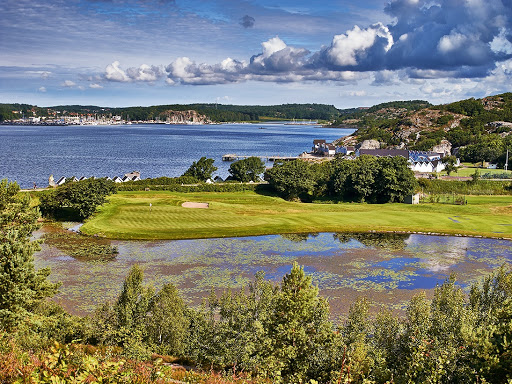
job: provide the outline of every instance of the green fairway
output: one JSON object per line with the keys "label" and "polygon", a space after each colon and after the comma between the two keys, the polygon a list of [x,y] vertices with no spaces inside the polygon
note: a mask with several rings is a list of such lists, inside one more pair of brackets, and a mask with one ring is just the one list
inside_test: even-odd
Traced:
{"label": "green fairway", "polygon": [[[81,229],[85,234],[94,234],[116,239],[177,239],[246,236],[286,233],[325,232],[396,231],[431,232],[438,233],[476,235],[512,238],[512,196],[467,196],[468,205],[423,204],[419,205],[393,204],[361,204],[353,203],[331,204],[310,204],[286,201],[277,197],[260,195],[254,192],[236,192],[216,193],[212,192],[190,193],[180,193],[164,191],[142,192],[121,192],[110,197],[110,202],[102,207]],[[208,209],[182,207],[183,202],[202,202],[209,203]]]}

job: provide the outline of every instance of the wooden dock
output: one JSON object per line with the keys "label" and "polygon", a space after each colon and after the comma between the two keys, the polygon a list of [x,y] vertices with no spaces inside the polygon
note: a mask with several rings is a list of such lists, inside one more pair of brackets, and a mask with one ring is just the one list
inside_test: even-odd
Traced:
{"label": "wooden dock", "polygon": [[233,161],[237,160],[246,159],[250,157],[256,157],[261,159],[261,160],[273,162],[274,161],[289,161],[299,159],[299,157],[297,156],[266,156],[244,155],[230,154],[226,154],[222,156],[222,161]]}

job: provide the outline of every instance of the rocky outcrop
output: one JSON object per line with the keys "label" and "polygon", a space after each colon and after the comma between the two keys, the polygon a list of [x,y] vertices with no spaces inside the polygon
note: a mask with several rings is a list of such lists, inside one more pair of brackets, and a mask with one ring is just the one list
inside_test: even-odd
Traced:
{"label": "rocky outcrop", "polygon": [[361,149],[380,149],[381,146],[379,141],[375,140],[365,140],[361,143],[360,148]]}
{"label": "rocky outcrop", "polygon": [[199,114],[197,111],[193,110],[180,111],[168,110],[161,114],[161,119],[162,119],[171,124],[205,124],[212,122],[204,115]]}
{"label": "rocky outcrop", "polygon": [[433,147],[433,152],[442,153],[444,153],[445,156],[449,156],[451,155],[452,145],[448,140],[443,139],[440,144]]}

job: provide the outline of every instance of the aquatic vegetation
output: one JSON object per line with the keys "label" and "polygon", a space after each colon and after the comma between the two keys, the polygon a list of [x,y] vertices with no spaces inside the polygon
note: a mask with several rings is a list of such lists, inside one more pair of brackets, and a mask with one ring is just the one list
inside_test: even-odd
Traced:
{"label": "aquatic vegetation", "polygon": [[117,247],[110,245],[110,241],[102,239],[94,238],[67,231],[59,231],[45,234],[43,237],[44,241],[49,245],[54,246],[65,254],[74,258],[86,261],[100,261],[113,259],[118,253]]}
{"label": "aquatic vegetation", "polygon": [[[295,260],[305,267],[305,271],[312,276],[314,282],[336,311],[344,311],[352,300],[359,295],[365,295],[382,305],[400,308],[420,289],[431,290],[454,271],[458,277],[458,284],[466,289],[495,267],[512,262],[511,241],[493,239],[416,235],[351,234],[321,233],[298,242],[282,236],[277,236],[169,241],[113,241],[109,243],[119,251],[114,260],[92,261],[70,257],[66,252],[47,241],[35,256],[36,268],[52,267],[51,280],[63,283],[56,300],[75,313],[90,314],[96,304],[115,297],[126,273],[133,264],[141,265],[150,284],[157,289],[168,283],[176,285],[190,304],[196,305],[213,289],[238,288],[244,285],[259,271],[264,271],[267,278],[277,282],[290,270],[290,266]],[[71,234],[82,240],[90,237]],[[96,241],[109,240],[92,238]]]}

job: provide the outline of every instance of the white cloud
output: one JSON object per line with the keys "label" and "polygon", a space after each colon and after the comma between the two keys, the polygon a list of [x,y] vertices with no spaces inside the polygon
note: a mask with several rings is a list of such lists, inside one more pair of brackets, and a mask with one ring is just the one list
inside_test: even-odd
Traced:
{"label": "white cloud", "polygon": [[196,65],[190,58],[186,57],[181,57],[177,59],[166,68],[169,73],[174,77],[184,79],[193,77],[194,75],[193,73],[189,72],[189,68]]}
{"label": "white cloud", "polygon": [[66,87],[70,88],[76,86],[76,83],[70,80],[66,80],[60,84],[64,87]]}
{"label": "white cloud", "polygon": [[502,52],[506,54],[512,54],[512,44],[506,37],[507,33],[506,29],[502,28],[500,31],[499,35],[495,36],[491,43],[490,42],[491,49],[495,52]]}
{"label": "white cloud", "polygon": [[89,88],[96,89],[102,89],[103,87],[102,85],[95,83],[92,84],[91,85],[90,83]]}
{"label": "white cloud", "polygon": [[367,95],[367,92],[364,90],[355,90],[357,91],[352,91],[348,92],[348,96],[355,97],[362,97]]}
{"label": "white cloud", "polygon": [[129,78],[135,81],[153,82],[164,76],[165,76],[165,69],[161,66],[151,66],[146,64],[142,64],[139,68],[127,68],[126,74]]}
{"label": "white cloud", "polygon": [[440,40],[438,44],[438,50],[442,53],[447,53],[458,50],[468,41],[468,37],[460,33],[452,31],[449,35],[444,35]]}
{"label": "white cloud", "polygon": [[44,93],[47,91],[46,87],[43,86],[39,88],[38,91]]}
{"label": "white cloud", "polygon": [[110,64],[106,67],[105,74],[105,78],[112,81],[121,82],[128,82],[131,80],[130,79],[126,74],[119,66],[120,66],[120,62],[119,61],[115,61],[111,64]]}
{"label": "white cloud", "polygon": [[377,23],[366,29],[362,29],[356,25],[353,29],[348,31],[344,34],[334,36],[331,46],[327,51],[327,55],[331,60],[334,65],[341,66],[356,66],[358,63],[358,56],[363,54],[376,43],[377,38],[383,38],[387,40],[387,43],[384,49],[387,53],[393,44],[393,38],[388,28],[381,23]]}

